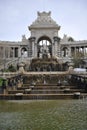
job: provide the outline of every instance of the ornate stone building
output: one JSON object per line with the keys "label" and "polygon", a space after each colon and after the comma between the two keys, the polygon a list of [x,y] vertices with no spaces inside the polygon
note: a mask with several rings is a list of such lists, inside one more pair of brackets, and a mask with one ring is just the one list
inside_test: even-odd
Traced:
{"label": "ornate stone building", "polygon": [[59,61],[66,62],[71,62],[71,60],[74,53],[75,56],[77,52],[81,52],[83,54],[85,63],[85,67],[86,67],[87,51],[87,42],[86,40],[80,41],[74,41],[71,37],[67,37],[65,34],[62,40],[59,36],[59,33],[60,27],[51,17],[51,12],[38,12],[37,15],[37,19],[28,27],[30,32],[30,36],[27,40],[24,34],[22,37],[22,41],[18,42],[0,41],[0,59],[5,63],[3,64],[8,65],[11,63],[17,63],[21,61],[24,61],[28,63],[34,58],[42,58],[45,56],[49,57],[47,58],[54,57],[58,58]]}

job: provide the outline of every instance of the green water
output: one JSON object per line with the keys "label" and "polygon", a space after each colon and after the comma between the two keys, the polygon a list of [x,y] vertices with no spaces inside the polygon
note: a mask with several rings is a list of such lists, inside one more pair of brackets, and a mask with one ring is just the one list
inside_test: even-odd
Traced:
{"label": "green water", "polygon": [[85,100],[48,100],[24,101],[0,101],[0,130],[87,130],[87,99],[83,99]]}

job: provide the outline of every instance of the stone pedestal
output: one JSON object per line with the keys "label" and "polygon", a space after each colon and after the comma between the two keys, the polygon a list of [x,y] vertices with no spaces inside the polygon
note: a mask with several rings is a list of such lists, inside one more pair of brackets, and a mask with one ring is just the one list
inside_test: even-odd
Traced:
{"label": "stone pedestal", "polygon": [[69,73],[72,73],[73,71],[73,66],[74,64],[73,63],[69,63],[69,70],[68,68]]}
{"label": "stone pedestal", "polygon": [[24,73],[25,72],[24,68],[25,64],[23,63],[19,63],[19,71],[20,73]]}

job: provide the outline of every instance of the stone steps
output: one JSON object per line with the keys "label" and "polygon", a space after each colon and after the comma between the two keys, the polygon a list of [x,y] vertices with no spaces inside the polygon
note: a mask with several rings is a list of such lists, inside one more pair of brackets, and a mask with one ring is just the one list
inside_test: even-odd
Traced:
{"label": "stone steps", "polygon": [[3,100],[39,100],[37,99],[44,100],[42,99],[47,100],[45,99],[49,100],[50,98],[50,100],[59,99],[74,99],[75,98],[74,94],[22,94],[18,95],[14,94],[7,94],[3,95],[5,94],[0,94],[0,99]]}
{"label": "stone steps", "polygon": [[8,90],[8,94],[14,94],[18,93],[29,94],[58,94],[65,93],[63,94],[69,93],[73,93],[78,92],[82,93],[85,91],[82,89],[36,89],[38,90],[34,89],[27,89],[23,90]]}
{"label": "stone steps", "polygon": [[41,89],[56,89],[60,88],[61,89],[65,88],[76,89],[76,87],[74,86],[63,86],[51,85],[33,85],[35,86],[31,85],[24,85],[20,88],[16,88],[19,90],[28,89],[28,88]]}
{"label": "stone steps", "polygon": [[87,93],[83,93],[79,94],[79,92],[75,92],[77,93],[69,93],[63,94],[65,93],[61,93],[57,94],[59,93],[55,94],[25,94],[21,93],[11,94],[0,94],[0,100],[49,100],[64,99],[80,99],[87,98]]}
{"label": "stone steps", "polygon": [[79,91],[80,92],[84,92],[83,89],[61,89],[63,90],[59,89],[52,90],[46,89],[41,90],[43,89],[40,90],[40,89],[36,90],[32,90],[31,93],[32,94],[40,94],[38,93],[43,94],[53,94],[53,93],[57,94],[58,92],[58,94],[65,93],[74,93]]}
{"label": "stone steps", "polygon": [[20,93],[24,93],[24,90],[8,90],[8,94],[13,94]]}
{"label": "stone steps", "polygon": [[84,93],[84,90],[82,89],[77,89],[73,86],[62,86],[52,85],[54,84],[50,85],[36,85],[32,86],[28,84],[29,85],[25,85],[25,87],[23,84],[23,87],[18,88],[15,90],[8,90],[8,94],[0,94],[0,99],[5,100],[5,99],[10,100],[26,100],[30,99],[28,100],[35,99],[33,100],[37,99],[35,100],[40,99],[52,99],[50,100],[55,99],[73,99],[81,97],[81,93]]}

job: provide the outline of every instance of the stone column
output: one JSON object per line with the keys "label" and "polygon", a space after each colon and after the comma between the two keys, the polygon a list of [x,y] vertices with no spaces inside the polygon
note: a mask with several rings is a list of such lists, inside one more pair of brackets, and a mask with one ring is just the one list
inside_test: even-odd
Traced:
{"label": "stone column", "polygon": [[60,44],[59,43],[60,39],[61,38],[57,37],[52,38],[54,39],[54,50],[55,54],[54,52],[55,56],[61,57],[60,56]]}
{"label": "stone column", "polygon": [[83,54],[85,58],[85,47],[83,45]]}
{"label": "stone column", "polygon": [[35,57],[37,57],[37,44],[35,42]]}
{"label": "stone column", "polygon": [[22,48],[18,47],[18,56],[20,59],[21,55],[21,49]]}
{"label": "stone column", "polygon": [[0,47],[0,58],[3,58],[3,47]]}
{"label": "stone column", "polygon": [[10,58],[10,47],[8,47],[8,58]]}
{"label": "stone column", "polygon": [[5,55],[5,47],[3,47],[3,58],[5,59],[6,58]]}
{"label": "stone column", "polygon": [[32,45],[32,56],[34,59],[35,55],[35,37],[32,37],[31,36],[30,41]]}
{"label": "stone column", "polygon": [[55,55],[55,47],[53,42],[52,44],[52,57],[56,56]]}
{"label": "stone column", "polygon": [[84,58],[86,55],[86,47],[84,45]]}
{"label": "stone column", "polygon": [[76,46],[74,51],[75,53],[74,53],[76,57],[76,48]]}
{"label": "stone column", "polygon": [[13,46],[13,59],[15,56],[15,48]]}
{"label": "stone column", "polygon": [[71,47],[68,48],[69,50],[68,56],[71,57]]}

